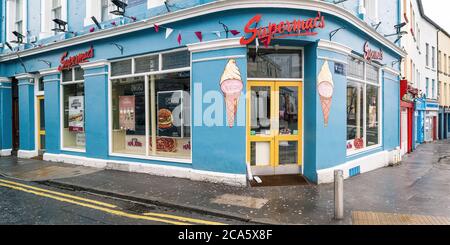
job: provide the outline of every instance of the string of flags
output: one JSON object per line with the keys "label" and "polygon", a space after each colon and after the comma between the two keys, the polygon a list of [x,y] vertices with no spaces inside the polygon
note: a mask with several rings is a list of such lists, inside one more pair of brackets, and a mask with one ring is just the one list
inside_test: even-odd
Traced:
{"label": "string of flags", "polygon": [[[222,36],[222,33],[225,32],[227,39],[229,35],[230,32],[233,36],[237,36],[241,33],[237,30],[229,30],[227,26],[220,22],[219,23],[223,25],[224,29],[224,31],[209,31],[206,33],[210,33],[215,35],[219,38],[223,37]],[[165,29],[165,39],[167,39],[172,35],[175,30],[172,28],[161,26],[157,24],[154,24],[154,28],[155,32],[160,32],[161,29]],[[190,33],[190,31],[178,31],[177,40],[178,44],[181,45],[183,39],[183,35],[187,32],[188,33]],[[203,42],[204,32],[200,31],[199,31],[192,32],[200,42]]]}

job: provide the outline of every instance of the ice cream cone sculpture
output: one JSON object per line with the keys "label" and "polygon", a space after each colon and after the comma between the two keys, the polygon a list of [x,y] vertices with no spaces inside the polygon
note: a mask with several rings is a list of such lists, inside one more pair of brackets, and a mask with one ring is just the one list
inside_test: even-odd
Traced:
{"label": "ice cream cone sculpture", "polygon": [[318,88],[318,91],[320,98],[324,120],[324,126],[326,127],[328,126],[330,110],[331,110],[333,92],[334,88],[334,84],[332,79],[332,75],[327,61],[326,60],[318,76],[317,84]]}
{"label": "ice cream cone sculpture", "polygon": [[221,78],[220,85],[221,91],[223,92],[226,105],[227,119],[228,127],[232,128],[234,124],[237,112],[239,100],[243,89],[243,84],[240,72],[235,60],[233,59],[228,61],[223,74]]}

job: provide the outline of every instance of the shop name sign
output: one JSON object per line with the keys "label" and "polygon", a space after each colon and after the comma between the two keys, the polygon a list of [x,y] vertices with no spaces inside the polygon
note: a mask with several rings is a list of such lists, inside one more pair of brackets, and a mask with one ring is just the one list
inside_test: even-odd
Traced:
{"label": "shop name sign", "polygon": [[365,42],[364,47],[364,59],[365,59],[370,62],[370,61],[375,60],[383,60],[383,52],[381,49],[378,51],[370,49],[369,42]]}
{"label": "shop name sign", "polygon": [[65,52],[61,57],[60,61],[60,65],[58,68],[59,72],[65,69],[69,69],[74,67],[82,63],[89,61],[87,60],[94,57],[94,50],[92,46],[89,50],[83,53],[78,54],[74,56],[68,57],[68,52]]}
{"label": "shop name sign", "polygon": [[247,45],[253,42],[257,38],[263,41],[265,46],[269,45],[272,39],[276,39],[289,37],[302,36],[314,36],[319,34],[313,30],[318,28],[323,29],[325,28],[325,18],[318,11],[318,16],[313,18],[305,19],[295,19],[291,21],[282,21],[278,23],[270,23],[265,27],[257,27],[262,18],[262,15],[256,15],[248,22],[244,28],[245,34],[250,35],[248,38],[245,36],[240,39],[240,45]]}

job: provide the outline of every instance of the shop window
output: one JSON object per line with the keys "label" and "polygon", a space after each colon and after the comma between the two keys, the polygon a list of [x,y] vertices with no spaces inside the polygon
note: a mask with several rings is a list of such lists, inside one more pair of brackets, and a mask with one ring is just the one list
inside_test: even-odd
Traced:
{"label": "shop window", "polygon": [[[351,57],[348,59],[349,67],[353,67],[353,72],[349,74],[347,86],[347,153],[351,154],[359,152],[371,147],[375,147],[380,145],[381,126],[380,123],[380,95],[379,68],[375,66],[366,63],[361,60]],[[352,76],[362,76],[363,77],[356,78]],[[361,75],[360,71],[364,71]]]}
{"label": "shop window", "polygon": [[253,78],[273,78],[296,79],[303,79],[303,54],[301,50],[266,48],[260,48],[257,50],[254,48],[249,48],[247,66],[248,77]]}
{"label": "shop window", "polygon": [[62,95],[63,100],[62,107],[63,120],[62,131],[62,148],[72,150],[85,150],[85,105],[84,82],[83,80],[76,80],[84,76],[76,73],[82,73],[83,69],[75,68],[76,69],[63,70]]}
{"label": "shop window", "polygon": [[[146,157],[157,157],[187,160],[191,159],[191,127],[190,82],[190,53],[186,51],[149,56],[130,59],[134,64],[134,72],[141,75],[128,74],[127,78],[123,78],[123,72],[118,72],[113,67],[118,64],[111,64],[111,74],[118,74],[122,77],[117,79],[111,76],[112,120],[112,153],[117,154]],[[171,70],[164,73],[159,67]],[[177,69],[176,73],[172,69]]]}

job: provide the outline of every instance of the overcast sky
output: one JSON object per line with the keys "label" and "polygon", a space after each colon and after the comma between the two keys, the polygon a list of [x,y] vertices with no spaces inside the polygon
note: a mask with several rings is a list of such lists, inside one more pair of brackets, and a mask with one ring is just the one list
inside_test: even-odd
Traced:
{"label": "overcast sky", "polygon": [[425,14],[429,17],[448,32],[449,34],[450,32],[450,12],[449,14],[450,6],[450,1],[448,0],[422,0],[424,6]]}

